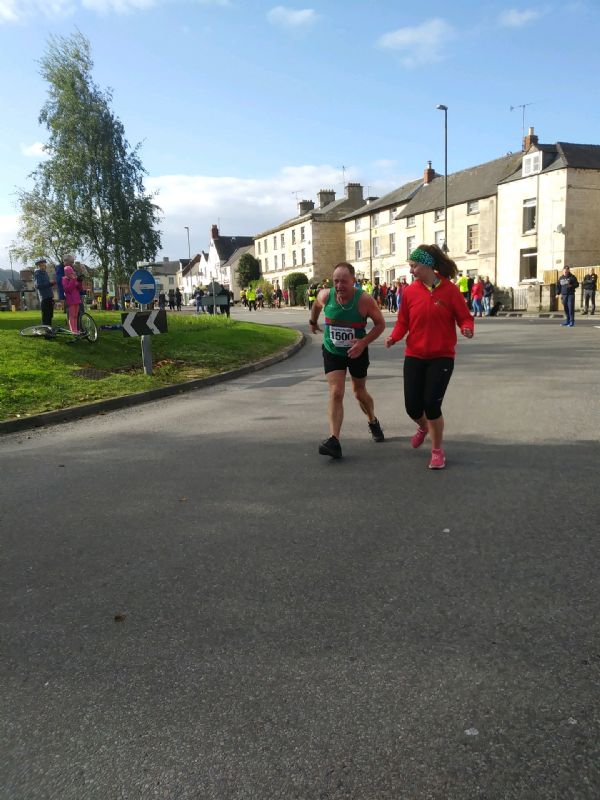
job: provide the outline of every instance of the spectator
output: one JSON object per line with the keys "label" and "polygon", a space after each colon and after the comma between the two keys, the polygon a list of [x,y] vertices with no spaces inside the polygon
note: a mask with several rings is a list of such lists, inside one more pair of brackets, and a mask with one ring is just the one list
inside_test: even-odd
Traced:
{"label": "spectator", "polygon": [[264,310],[264,294],[262,289],[259,285],[256,290],[256,298],[255,311],[257,306],[259,310]]}
{"label": "spectator", "polygon": [[252,312],[253,308],[256,312],[256,291],[253,287],[249,287],[246,292],[248,310]]}
{"label": "spectator", "polygon": [[182,295],[180,290],[178,286],[175,291],[175,299],[176,307],[177,311],[181,311],[182,305]]}
{"label": "spectator", "polygon": [[247,307],[247,293],[246,289],[242,289],[240,293],[240,299],[244,307]]}
{"label": "spectator", "polygon": [[560,326],[574,327],[575,295],[575,291],[579,285],[577,278],[570,272],[570,267],[566,265],[563,269],[563,275],[559,277],[556,287],[556,291],[560,296],[563,306],[565,315],[565,319]]}
{"label": "spectator", "polygon": [[[582,284],[583,285],[584,305],[583,314],[591,313],[591,315],[595,315],[595,296],[597,288],[597,276],[594,268],[591,268],[588,273],[584,276]],[[589,312],[590,300],[591,302],[591,312]]]}
{"label": "spectator", "polygon": [[469,278],[460,271],[456,284],[460,292],[463,296],[468,307],[470,308],[469,287]]}
{"label": "spectator", "polygon": [[483,307],[484,285],[478,275],[476,277],[471,288],[471,303],[473,312],[473,316],[477,316],[482,317],[483,313]]}
{"label": "spectator", "polygon": [[199,286],[197,286],[194,292],[195,305],[196,309],[196,314],[202,313],[203,309],[202,308],[202,299],[204,295],[203,289]]}
{"label": "spectator", "polygon": [[79,333],[78,323],[79,313],[79,307],[81,300],[78,286],[77,277],[72,266],[65,265],[64,273],[62,283],[68,315],[69,327],[72,333]]}
{"label": "spectator", "polygon": [[396,281],[396,306],[398,312],[400,310],[403,294],[408,285],[405,277],[402,277],[400,280]]}
{"label": "spectator", "polygon": [[34,261],[36,268],[33,275],[34,283],[38,296],[40,302],[42,318],[42,324],[51,326],[52,322],[54,307],[53,287],[56,283],[52,281],[51,282],[46,270],[47,266],[47,261],[43,256]]}
{"label": "spectator", "polygon": [[486,276],[483,285],[483,305],[484,311],[486,316],[490,316],[491,312],[492,300],[495,289],[494,285],[490,282],[489,276]]}
{"label": "spectator", "polygon": [[283,299],[285,304],[288,305],[289,299],[289,292],[287,288],[284,288],[282,291]]}
{"label": "spectator", "polygon": [[165,310],[166,306],[166,296],[164,292],[165,291],[160,291],[158,297],[158,301],[159,309]]}

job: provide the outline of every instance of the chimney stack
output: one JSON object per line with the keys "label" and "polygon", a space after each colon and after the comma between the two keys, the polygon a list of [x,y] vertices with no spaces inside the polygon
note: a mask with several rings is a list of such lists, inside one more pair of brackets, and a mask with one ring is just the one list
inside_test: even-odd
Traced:
{"label": "chimney stack", "polygon": [[361,184],[356,182],[352,182],[347,184],[346,189],[346,195],[349,200],[358,207],[358,206],[363,204],[363,188]]}
{"label": "chimney stack", "polygon": [[219,229],[217,225],[213,223],[211,230],[211,237],[213,240],[219,238]]}
{"label": "chimney stack", "polygon": [[528,127],[528,132],[523,141],[523,151],[527,152],[532,145],[537,145],[539,140],[538,141],[538,136],[534,134],[534,130],[533,126]]}
{"label": "chimney stack", "polygon": [[306,214],[313,210],[315,205],[313,200],[303,200],[298,203],[299,217]]}
{"label": "chimney stack", "polygon": [[331,190],[322,190],[317,193],[319,208],[322,208],[331,203],[335,201],[335,191]]}
{"label": "chimney stack", "polygon": [[432,162],[428,160],[427,165],[424,171],[423,183],[426,185],[430,183],[434,180],[435,176],[435,172],[432,167]]}

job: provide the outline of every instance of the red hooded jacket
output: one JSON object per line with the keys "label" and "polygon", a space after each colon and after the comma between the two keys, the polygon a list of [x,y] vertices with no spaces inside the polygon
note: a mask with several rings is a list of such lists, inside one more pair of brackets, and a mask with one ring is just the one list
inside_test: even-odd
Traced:
{"label": "red hooded jacket", "polygon": [[456,325],[462,330],[467,328],[474,332],[474,323],[464,298],[457,286],[439,275],[440,283],[431,290],[420,281],[416,280],[405,288],[396,324],[390,336],[394,342],[400,341],[408,333],[404,355],[423,359],[442,358],[454,358],[457,339]]}

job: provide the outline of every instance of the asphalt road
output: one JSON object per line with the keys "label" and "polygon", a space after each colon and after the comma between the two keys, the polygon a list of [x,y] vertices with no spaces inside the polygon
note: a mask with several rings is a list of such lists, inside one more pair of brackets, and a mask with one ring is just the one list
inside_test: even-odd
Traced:
{"label": "asphalt road", "polygon": [[[9,800],[192,800],[471,800],[597,800],[600,796],[600,649],[598,419],[600,329],[583,319],[573,330],[559,327],[557,320],[483,320],[472,342],[460,341],[456,369],[445,401],[447,470],[435,474],[426,469],[428,450],[412,451],[408,442],[414,428],[402,410],[401,345],[386,351],[380,341],[371,348],[370,385],[387,440],[375,445],[350,392],[342,438],[345,458],[334,462],[317,454],[318,441],[326,436],[326,389],[316,338],[290,361],[234,382],[139,407],[1,439],[1,634],[0,797]],[[257,319],[304,325],[307,312],[257,313]]]}

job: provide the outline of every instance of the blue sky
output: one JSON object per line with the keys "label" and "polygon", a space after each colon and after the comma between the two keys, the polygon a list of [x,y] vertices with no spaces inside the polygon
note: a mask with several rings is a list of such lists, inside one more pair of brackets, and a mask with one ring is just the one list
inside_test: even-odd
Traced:
{"label": "blue sky", "polygon": [[428,159],[439,172],[443,172],[443,114],[434,108],[439,102],[449,106],[449,170],[454,171],[520,149],[522,112],[509,107],[532,102],[525,110],[525,125],[533,125],[542,142],[600,143],[600,112],[598,102],[600,4],[591,0],[558,3],[470,2],[427,2],[330,0],[287,4],[257,0],[0,0],[0,52],[2,124],[0,130],[0,267],[7,267],[7,249],[16,233],[15,186],[27,186],[27,176],[36,165],[46,132],[36,122],[47,91],[36,64],[51,34],[68,35],[78,28],[91,41],[96,82],[115,91],[113,108],[124,123],[129,142],[143,141],[142,158],[148,172],[147,187],[159,191],[158,202],[164,210],[162,254],[173,258],[187,256],[186,224],[190,227],[192,253],[207,247],[211,223],[218,222],[224,235],[251,235],[295,214],[296,197],[313,198],[320,188],[343,189],[343,178],[360,182],[375,196],[421,174]]}

